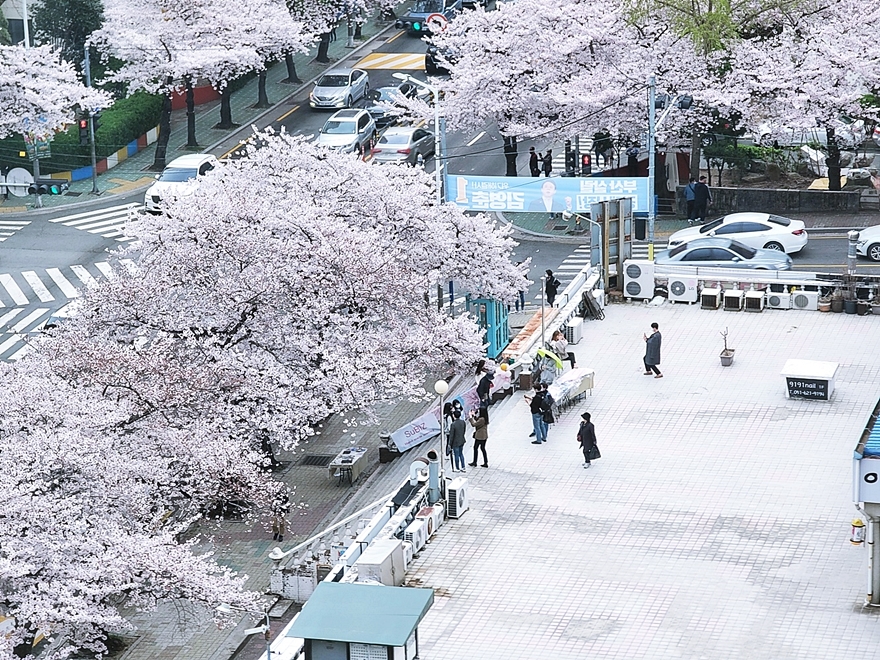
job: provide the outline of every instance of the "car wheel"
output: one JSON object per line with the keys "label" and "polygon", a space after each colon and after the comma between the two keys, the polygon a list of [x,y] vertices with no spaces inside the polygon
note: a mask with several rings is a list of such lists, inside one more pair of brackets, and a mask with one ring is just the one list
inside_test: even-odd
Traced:
{"label": "car wheel", "polygon": [[364,92],[362,98],[367,99],[369,94],[370,88],[370,87],[369,83],[366,83],[364,87]]}
{"label": "car wheel", "polygon": [[353,101],[352,96],[349,95],[346,100],[346,104],[345,107],[347,108],[351,108],[353,104]]}
{"label": "car wheel", "polygon": [[880,243],[876,243],[871,245],[870,245],[866,251],[867,256],[874,262],[880,261]]}
{"label": "car wheel", "polygon": [[764,249],[778,251],[784,251],[783,245],[778,242],[772,241],[764,245]]}

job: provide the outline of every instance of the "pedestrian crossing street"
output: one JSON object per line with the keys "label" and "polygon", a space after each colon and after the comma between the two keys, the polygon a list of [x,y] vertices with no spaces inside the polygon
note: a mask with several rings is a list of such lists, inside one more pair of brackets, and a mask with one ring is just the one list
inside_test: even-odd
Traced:
{"label": "pedestrian crossing street", "polygon": [[[88,265],[77,264],[62,268],[35,269],[16,273],[0,273],[0,361],[16,361],[31,350],[30,340],[39,334],[47,320],[60,308],[79,296],[82,288],[96,286],[100,281],[112,279],[115,267],[105,261]],[[123,267],[133,272],[136,268],[135,263],[127,258],[118,262]]]}
{"label": "pedestrian crossing street", "polygon": [[32,222],[28,220],[4,220],[0,219],[0,242],[2,242],[13,236],[18,231]]}
{"label": "pedestrian crossing street", "polygon": [[141,205],[132,203],[83,212],[51,219],[48,222],[59,224],[121,242],[127,242],[135,239],[125,235],[126,224],[137,212]]}

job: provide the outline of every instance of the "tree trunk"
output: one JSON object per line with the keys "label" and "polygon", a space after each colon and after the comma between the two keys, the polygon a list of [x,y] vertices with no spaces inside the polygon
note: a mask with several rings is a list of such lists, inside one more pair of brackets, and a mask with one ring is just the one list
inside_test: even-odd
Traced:
{"label": "tree trunk", "polygon": [[[170,93],[166,92],[164,96],[161,114],[160,113],[159,131],[153,165],[149,168],[153,171],[161,171],[165,169],[168,143],[170,138],[170,130],[172,105]],[[166,89],[170,87],[171,83],[171,79],[166,79]]]}
{"label": "tree trunk", "polygon": [[320,63],[325,64],[329,63],[328,51],[330,42],[330,33],[328,32],[320,35],[320,40],[317,54],[314,60]]}
{"label": "tree trunk", "polygon": [[199,147],[196,136],[196,129],[194,105],[194,93],[191,79],[187,79],[186,84],[186,105],[187,127],[187,147]]}
{"label": "tree trunk", "polygon": [[267,76],[267,71],[264,67],[258,74],[258,99],[255,108],[265,108],[270,107],[270,105],[267,94],[266,86]]}
{"label": "tree trunk", "polygon": [[503,139],[504,144],[503,149],[506,160],[506,176],[517,176],[517,165],[516,161],[517,157],[517,145],[515,137],[504,136]]}
{"label": "tree trunk", "polygon": [[290,53],[285,54],[285,63],[287,70],[287,78],[283,79],[280,83],[289,84],[302,84],[302,80],[298,77],[295,63],[293,55]]}
{"label": "tree trunk", "polygon": [[689,176],[698,181],[700,173],[701,149],[701,134],[696,130],[692,135],[692,139],[689,169],[690,169]]}
{"label": "tree trunk", "polygon": [[226,85],[221,92],[220,118],[220,122],[213,127],[216,129],[232,129],[240,126],[237,124],[233,123],[232,118],[231,106],[230,102],[231,98],[231,91],[229,85]]}
{"label": "tree trunk", "polygon": [[841,191],[841,174],[840,151],[836,136],[832,127],[826,126],[827,139],[828,145],[828,154],[826,158],[826,164],[828,171],[828,191]]}

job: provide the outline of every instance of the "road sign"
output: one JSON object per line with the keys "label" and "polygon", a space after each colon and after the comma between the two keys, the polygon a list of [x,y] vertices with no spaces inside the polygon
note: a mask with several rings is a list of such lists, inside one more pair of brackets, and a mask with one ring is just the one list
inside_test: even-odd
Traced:
{"label": "road sign", "polygon": [[425,23],[431,30],[433,32],[443,32],[447,27],[449,21],[445,15],[438,13],[433,13],[426,18]]}

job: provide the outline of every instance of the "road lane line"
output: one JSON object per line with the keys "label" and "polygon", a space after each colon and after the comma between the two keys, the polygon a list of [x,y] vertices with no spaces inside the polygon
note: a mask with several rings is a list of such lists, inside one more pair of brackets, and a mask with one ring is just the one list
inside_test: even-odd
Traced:
{"label": "road lane line", "polygon": [[301,107],[300,105],[296,105],[290,110],[275,120],[280,122],[286,118],[291,114],[296,111]]}
{"label": "road lane line", "polygon": [[468,147],[472,146],[486,134],[485,130],[480,132],[480,133],[469,142],[467,144]]}

